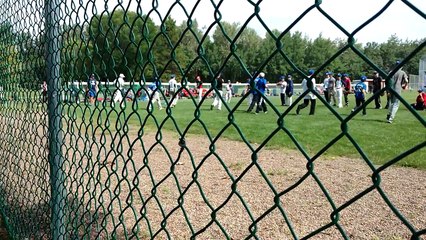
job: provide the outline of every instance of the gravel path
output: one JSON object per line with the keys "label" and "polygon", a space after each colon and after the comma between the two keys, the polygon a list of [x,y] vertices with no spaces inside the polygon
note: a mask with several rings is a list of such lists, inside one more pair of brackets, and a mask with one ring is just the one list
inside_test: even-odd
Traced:
{"label": "gravel path", "polygon": [[[179,155],[178,138],[172,134],[163,134],[162,145],[154,145],[156,136],[148,134],[142,138],[145,149],[154,146],[146,156],[143,152],[141,142],[132,146],[134,165],[124,157],[113,165],[114,175],[106,168],[100,170],[101,175],[109,174],[108,187],[110,192],[120,187],[118,197],[103,191],[103,202],[116,206],[111,213],[97,211],[98,216],[106,216],[107,222],[120,222],[120,212],[124,211],[124,224],[113,226],[107,224],[103,233],[95,233],[101,236],[112,232],[120,239],[126,232],[130,236],[136,223],[140,228],[136,235],[149,239],[148,221],[152,232],[159,239],[167,238],[167,234],[174,239],[188,239],[195,232],[201,232],[196,239],[222,239],[228,237],[234,239],[242,239],[250,236],[250,226],[256,221],[255,235],[261,239],[293,239],[293,234],[301,238],[318,229],[332,223],[330,216],[333,212],[333,208],[313,176],[309,174],[297,187],[284,194],[280,194],[296,183],[307,174],[306,161],[298,151],[262,149],[258,154],[257,164],[253,164],[250,149],[241,142],[220,139],[215,145],[215,156],[210,153],[208,138],[201,136],[190,136],[185,140],[189,151],[183,150],[171,176],[171,161],[167,154],[175,161]],[[411,232],[396,216],[381,196],[378,190],[374,189],[340,211],[338,223],[350,239],[407,239],[411,237]],[[426,228],[426,171],[397,167],[391,167],[382,173],[380,187],[392,203],[409,222],[416,231]],[[315,161],[314,172],[332,199],[337,209],[368,188],[372,187],[372,171],[361,159],[335,158],[320,158]],[[334,225],[314,236],[313,239],[343,239],[339,229]],[[179,190],[175,180],[179,181],[180,191],[184,192],[183,203],[179,205]],[[125,154],[131,146],[122,146]],[[129,200],[129,193],[133,200],[126,206],[125,202]],[[162,223],[164,216],[168,216],[167,221]],[[117,208],[119,198],[122,206]],[[110,159],[114,158],[113,154],[109,154]]]}

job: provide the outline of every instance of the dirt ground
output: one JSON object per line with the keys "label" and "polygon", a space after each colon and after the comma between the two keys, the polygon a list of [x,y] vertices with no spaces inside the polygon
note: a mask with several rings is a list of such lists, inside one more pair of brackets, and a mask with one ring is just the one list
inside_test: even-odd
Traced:
{"label": "dirt ground", "polygon": [[[254,236],[260,239],[284,239],[303,238],[314,232],[319,231],[312,239],[343,239],[342,233],[352,239],[409,239],[413,232],[426,229],[426,172],[409,168],[391,167],[380,173],[380,180],[376,188],[372,180],[372,171],[367,164],[360,159],[336,158],[320,158],[315,161],[312,173],[307,170],[307,161],[298,151],[263,149],[254,154],[250,148],[257,149],[257,145],[247,145],[242,142],[219,139],[213,146],[206,136],[188,136],[183,145],[175,134],[162,133],[161,140],[153,134],[143,134],[140,141],[134,132],[128,139],[114,135],[104,136],[105,147],[92,145],[91,151],[100,153],[97,157],[102,162],[96,162],[93,155],[90,160],[69,166],[69,171],[78,174],[69,174],[70,187],[80,199],[70,200],[70,206],[85,206],[74,210],[70,224],[78,227],[80,232],[89,232],[92,237],[110,237],[122,239],[136,235],[141,238],[172,239],[189,239],[193,234],[198,239],[242,239]],[[404,218],[408,227],[399,219],[391,207],[397,209]],[[91,170],[96,179],[87,177],[82,169]],[[81,141],[76,144],[83,149],[87,142]],[[79,204],[84,197],[85,204]],[[81,219],[90,219],[83,223]],[[425,234],[419,238],[426,239]]]}
{"label": "dirt ground", "polygon": [[0,218],[0,239],[3,240],[8,240],[9,238],[6,227],[5,226],[1,217]]}

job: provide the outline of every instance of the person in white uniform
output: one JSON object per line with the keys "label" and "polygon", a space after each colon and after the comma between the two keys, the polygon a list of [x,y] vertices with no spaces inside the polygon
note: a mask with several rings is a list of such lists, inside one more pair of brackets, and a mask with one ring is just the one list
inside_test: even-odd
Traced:
{"label": "person in white uniform", "polygon": [[124,80],[125,76],[124,74],[120,73],[118,79],[117,78],[114,82],[115,87],[116,85],[116,90],[114,91],[113,98],[113,105],[118,102],[121,103],[122,108],[123,107],[125,103],[124,104],[123,97],[123,89],[125,82]]}

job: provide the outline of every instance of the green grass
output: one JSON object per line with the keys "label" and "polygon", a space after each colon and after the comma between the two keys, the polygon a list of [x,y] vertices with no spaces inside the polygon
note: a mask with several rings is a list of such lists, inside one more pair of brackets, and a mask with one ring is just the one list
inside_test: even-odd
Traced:
{"label": "green grass", "polygon": [[[234,98],[229,106],[232,114],[222,105],[222,111],[210,110],[211,99],[207,99],[200,108],[198,114],[192,99],[181,99],[175,108],[159,111],[156,107],[152,115],[147,113],[146,102],[140,102],[136,105],[128,105],[123,113],[119,106],[102,108],[91,107],[87,108],[81,103],[77,109],[74,104],[64,108],[66,114],[72,112],[76,120],[84,118],[84,122],[90,121],[112,128],[121,128],[125,122],[131,129],[140,130],[142,125],[144,131],[157,131],[158,127],[163,130],[175,132],[208,135],[214,139],[219,134],[224,138],[241,141],[245,141],[254,149],[262,147],[277,149],[302,149],[310,158],[323,151],[322,156],[330,159],[341,156],[360,159],[361,155],[349,138],[353,138],[368,160],[377,165],[385,164],[403,153],[403,157],[396,165],[426,169],[426,147],[421,148],[408,155],[404,153],[417,145],[425,144],[426,136],[425,119],[426,111],[417,111],[421,120],[415,117],[405,106],[401,104],[393,124],[387,124],[386,119],[387,109],[375,109],[372,101],[367,107],[367,116],[362,116],[360,111],[356,116],[350,117],[351,110],[355,103],[354,96],[350,94],[350,106],[342,109],[333,108],[342,119],[347,121],[346,127],[348,136],[345,135],[338,137],[342,132],[342,122],[318,99],[315,116],[308,116],[309,107],[301,111],[301,115],[296,115],[294,109],[287,113],[283,114],[288,108],[279,106],[279,97],[268,97],[276,109],[269,107],[267,114],[259,114],[247,113],[247,100],[236,107],[241,98]],[[416,92],[404,92],[403,96],[409,104],[415,100]],[[328,149],[324,147],[334,139],[336,140]],[[382,97],[383,106],[386,102],[386,98]],[[296,95],[292,101],[296,102]],[[195,116],[199,116],[198,120]]]}

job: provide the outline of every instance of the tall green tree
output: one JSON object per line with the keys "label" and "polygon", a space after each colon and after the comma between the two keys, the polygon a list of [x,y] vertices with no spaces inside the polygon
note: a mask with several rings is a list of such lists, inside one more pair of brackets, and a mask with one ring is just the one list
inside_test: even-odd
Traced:
{"label": "tall green tree", "polygon": [[[218,73],[220,71],[224,76],[227,79],[233,80],[237,78],[238,74],[236,73],[240,71],[241,67],[237,60],[231,53],[231,45],[239,29],[239,24],[235,23],[221,22],[216,28],[212,36],[212,42],[206,46],[206,52],[209,63],[214,73]],[[234,48],[235,53],[237,48]]]}
{"label": "tall green tree", "polygon": [[157,28],[152,20],[145,16],[141,16],[133,12],[126,12],[119,10],[111,13],[94,16],[91,20],[88,28],[82,37],[83,45],[82,57],[86,60],[85,65],[87,70],[103,72],[109,79],[115,78],[119,73],[123,73],[131,78],[136,78],[143,73],[145,68],[149,69],[147,74],[152,74],[152,69],[146,66],[152,63],[152,54],[148,51],[152,44]]}
{"label": "tall green tree", "polygon": [[203,34],[199,27],[197,20],[192,20],[189,24],[182,22],[179,26],[179,31],[181,38],[181,40],[177,46],[183,54],[182,58],[179,58],[179,62],[184,69],[188,71],[187,75],[188,80],[192,81],[195,77],[195,76],[200,75],[204,79],[208,74],[208,70],[206,65],[202,58],[204,55],[206,47],[205,47],[209,42],[211,38],[207,38],[203,44],[201,41],[203,37]]}
{"label": "tall green tree", "polygon": [[237,49],[236,47],[236,52],[243,64],[243,68],[236,69],[236,80],[240,81],[244,81],[249,75],[251,73],[256,70],[259,66],[262,58],[261,54],[261,50],[263,46],[262,42],[262,38],[258,35],[254,29],[246,27],[241,34],[238,39],[236,43]]}
{"label": "tall green tree", "polygon": [[[316,69],[318,68],[324,63],[333,55],[337,52],[338,49],[336,45],[333,41],[328,38],[324,38],[321,33],[314,41],[309,42],[307,47],[305,51],[305,60],[304,62],[306,67]],[[328,71],[329,66],[328,68],[327,66],[324,71]]]}

